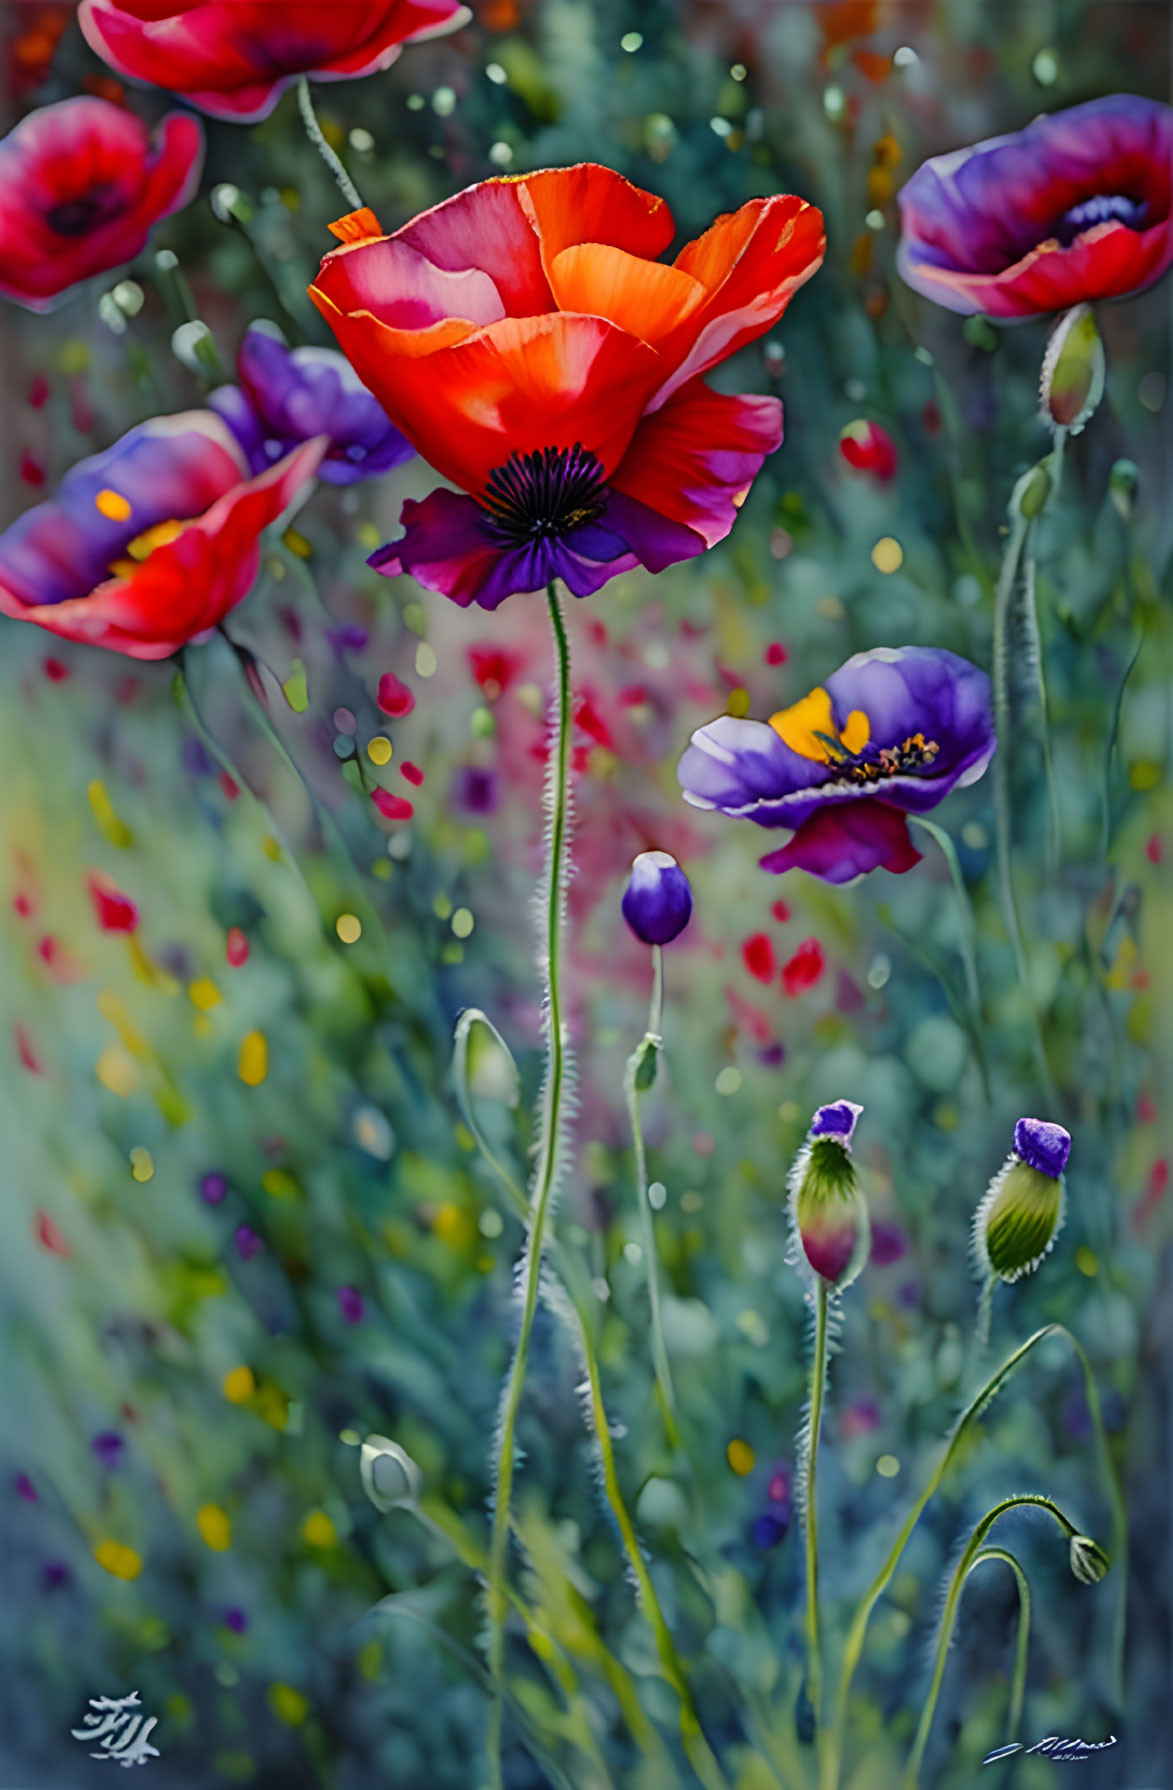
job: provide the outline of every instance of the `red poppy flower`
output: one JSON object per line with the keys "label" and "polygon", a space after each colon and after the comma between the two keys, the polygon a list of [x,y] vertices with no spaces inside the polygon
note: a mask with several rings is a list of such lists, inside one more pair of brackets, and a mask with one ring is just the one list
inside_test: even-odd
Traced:
{"label": "red poppy flower", "polygon": [[203,130],[198,120],[175,112],[163,119],[154,148],[146,125],[132,113],[101,98],[81,96],[39,109],[25,117],[0,143],[0,292],[35,310],[46,310],[59,295],[79,282],[133,260],[145,246],[153,224],[189,202],[198,183],[203,157]]}
{"label": "red poppy flower", "polygon": [[328,0],[80,0],[79,23],[90,46],[120,74],[168,89],[214,116],[247,123],[269,115],[284,90],[303,73],[321,81],[357,78],[389,67],[403,43],[441,34],[465,23],[471,14],[458,0],[354,0],[334,5]]}
{"label": "red poppy flower", "polygon": [[513,591],[536,591],[558,576],[580,597],[636,564],[659,570],[723,540],[765,456],[782,441],[781,406],[773,397],[736,397],[710,391],[701,376],[771,327],[823,258],[822,214],[790,194],[752,200],[684,247],[670,265],[659,260],[675,230],[666,204],[601,166],[586,164],[476,185],[385,237],[368,209],[333,226],[344,245],[327,255],[310,293],[358,373],[415,448],[465,495],[443,489],[403,508],[404,537],[371,559],[387,575],[405,571],[460,603],[494,608]]}
{"label": "red poppy flower", "polygon": [[330,438],[315,437],[260,475],[251,478],[242,452],[222,419],[208,411],[194,411],[141,423],[108,449],[73,466],[53,499],[28,511],[0,535],[0,612],[66,637],[115,650],[140,660],[163,659],[197,636],[217,626],[250,589],[259,567],[261,531],[277,519],[316,469]]}

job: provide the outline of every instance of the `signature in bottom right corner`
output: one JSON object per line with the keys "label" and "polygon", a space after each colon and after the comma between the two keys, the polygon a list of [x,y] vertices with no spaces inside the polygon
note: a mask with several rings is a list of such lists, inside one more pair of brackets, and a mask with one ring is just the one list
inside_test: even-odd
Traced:
{"label": "signature in bottom right corner", "polygon": [[1088,1741],[1081,1738],[1067,1738],[1051,1735],[1028,1747],[1019,1742],[1012,1742],[997,1748],[988,1753],[982,1761],[984,1766],[1022,1753],[1028,1755],[1046,1755],[1056,1762],[1073,1762],[1086,1759],[1096,1752],[1107,1749],[1117,1744],[1117,1737],[1112,1735],[1102,1741]]}

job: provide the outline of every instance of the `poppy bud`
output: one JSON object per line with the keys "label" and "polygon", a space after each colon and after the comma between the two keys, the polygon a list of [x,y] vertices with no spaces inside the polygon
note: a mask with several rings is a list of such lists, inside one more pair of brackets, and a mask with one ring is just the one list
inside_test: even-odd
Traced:
{"label": "poppy bud", "polygon": [[363,1441],[360,1457],[360,1471],[364,1492],[379,1511],[385,1513],[396,1508],[413,1508],[417,1502],[422,1479],[418,1466],[398,1444],[381,1435],[371,1434]]}
{"label": "poppy bud", "polygon": [[651,946],[664,945],[676,938],[688,923],[692,909],[691,891],[687,876],[671,856],[661,851],[650,851],[639,854],[633,861],[629,881],[621,902],[622,913],[632,932],[644,943]]}
{"label": "poppy bud", "polygon": [[1075,306],[1060,318],[1051,335],[1044,358],[1040,386],[1040,406],[1043,419],[1054,429],[1064,429],[1073,434],[1080,432],[1097,408],[1104,391],[1106,368],[1105,352],[1091,305],[1084,303]]}
{"label": "poppy bud", "polygon": [[975,1215],[973,1239],[976,1260],[983,1279],[995,1276],[1009,1283],[1036,1269],[1050,1249],[1062,1225],[1065,1203],[1063,1175],[1072,1142],[1069,1133],[1060,1125],[1024,1117],[1015,1126],[1013,1151],[992,1181]]}
{"label": "poppy bud", "polygon": [[1070,1538],[1069,1559],[1072,1573],[1081,1583],[1088,1584],[1098,1583],[1105,1577],[1110,1567],[1109,1559],[1103,1549],[1090,1537],[1076,1534]]}
{"label": "poppy bud", "polygon": [[858,1188],[850,1141],[862,1107],[844,1099],[816,1110],[805,1144],[796,1159],[789,1178],[789,1209],[797,1251],[796,1258],[835,1290],[842,1290],[858,1275],[870,1247],[870,1227],[866,1203]]}
{"label": "poppy bud", "polygon": [[839,449],[841,457],[852,469],[869,475],[881,482],[891,481],[898,469],[898,452],[890,434],[879,425],[869,420],[856,420],[845,427],[840,434]]}

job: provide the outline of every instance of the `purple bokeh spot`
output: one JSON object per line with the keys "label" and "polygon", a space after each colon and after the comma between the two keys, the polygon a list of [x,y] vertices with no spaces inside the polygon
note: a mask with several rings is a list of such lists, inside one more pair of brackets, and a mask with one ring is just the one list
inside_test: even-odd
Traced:
{"label": "purple bokeh spot", "polygon": [[92,1439],[91,1450],[104,1467],[112,1469],[119,1465],[125,1450],[125,1442],[122,1436],[113,1431],[102,1431]]}
{"label": "purple bokeh spot", "polygon": [[70,1581],[70,1574],[66,1565],[58,1560],[52,1560],[45,1563],[42,1569],[41,1580],[43,1588],[48,1591],[60,1589]]}
{"label": "purple bokeh spot", "polygon": [[1014,1151],[1024,1163],[1038,1172],[1056,1179],[1062,1175],[1068,1160],[1072,1140],[1067,1130],[1058,1124],[1027,1117],[1018,1119],[1014,1134]]}
{"label": "purple bokeh spot", "polygon": [[239,1635],[245,1633],[248,1627],[248,1618],[246,1613],[243,1609],[234,1606],[228,1608],[224,1614],[224,1624],[234,1633]]}
{"label": "purple bokeh spot", "polygon": [[785,1538],[789,1527],[789,1519],[773,1511],[760,1514],[752,1524],[750,1533],[753,1546],[759,1550],[765,1552],[780,1544]]}
{"label": "purple bokeh spot", "polygon": [[465,812],[475,815],[491,815],[498,807],[500,791],[497,773],[493,769],[470,765],[466,765],[457,770],[453,778],[452,793],[454,804]]}
{"label": "purple bokeh spot", "polygon": [[354,1324],[361,1322],[364,1314],[364,1301],[361,1292],[353,1286],[346,1285],[339,1288],[337,1292],[338,1305],[342,1315],[347,1323]]}
{"label": "purple bokeh spot", "polygon": [[209,1204],[219,1204],[226,1196],[228,1185],[226,1177],[217,1170],[206,1174],[202,1177],[199,1186],[201,1196]]}
{"label": "purple bokeh spot", "polygon": [[886,1266],[900,1259],[906,1254],[908,1246],[907,1238],[901,1227],[889,1221],[873,1220],[872,1225],[872,1241],[870,1259],[875,1266]]}
{"label": "purple bokeh spot", "polygon": [[262,1241],[258,1234],[247,1224],[241,1224],[234,1233],[234,1243],[241,1260],[248,1261],[262,1248]]}
{"label": "purple bokeh spot", "polygon": [[23,1500],[29,1503],[39,1503],[39,1497],[32,1479],[28,1474],[21,1472],[16,1475],[14,1485],[17,1495]]}

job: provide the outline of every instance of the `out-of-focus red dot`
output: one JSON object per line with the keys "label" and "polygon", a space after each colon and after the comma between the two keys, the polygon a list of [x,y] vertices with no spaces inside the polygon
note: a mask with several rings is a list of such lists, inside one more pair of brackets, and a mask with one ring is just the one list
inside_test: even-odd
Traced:
{"label": "out-of-focus red dot", "polygon": [[235,779],[226,771],[221,771],[218,780],[221,791],[229,801],[235,801],[240,793],[240,788]]}
{"label": "out-of-focus red dot", "polygon": [[1151,1097],[1142,1092],[1137,1098],[1136,1107],[1136,1117],[1139,1124],[1151,1124],[1155,1122],[1157,1115],[1157,1108]]}
{"label": "out-of-focus red dot", "polygon": [[13,904],[14,910],[19,917],[23,919],[29,918],[33,911],[33,903],[29,894],[22,890],[14,897]]}
{"label": "out-of-focus red dot", "polygon": [[411,761],[404,761],[400,767],[401,773],[405,779],[415,787],[421,786],[424,781],[425,773]]}
{"label": "out-of-focus red dot", "polygon": [[612,746],[612,737],[606,724],[589,697],[584,695],[579,698],[575,705],[574,718],[576,725],[591,738],[606,749]]}
{"label": "out-of-focus red dot", "polygon": [[745,966],[749,973],[762,983],[769,983],[773,978],[776,967],[776,962],[773,944],[767,934],[757,933],[748,938],[742,945],[742,955]]}
{"label": "out-of-focus red dot", "polygon": [[389,820],[406,820],[412,818],[414,811],[412,803],[408,800],[378,787],[372,793],[372,799],[379,813]]}
{"label": "out-of-focus red dot", "polygon": [[764,657],[767,665],[776,666],[786,663],[788,658],[787,648],[780,642],[772,642],[766,647]]}
{"label": "out-of-focus red dot", "polygon": [[940,433],[942,425],[940,409],[934,400],[928,400],[922,408],[921,416],[923,427],[927,433],[934,436]]}
{"label": "out-of-focus red dot", "polygon": [[791,910],[785,900],[779,899],[772,904],[771,913],[775,920],[783,924],[789,921],[791,917]]}
{"label": "out-of-focus red dot", "polygon": [[593,642],[600,646],[606,645],[608,637],[607,630],[605,624],[596,618],[591,618],[590,631]]}
{"label": "out-of-focus red dot", "polygon": [[411,713],[415,706],[415,697],[412,691],[391,672],[387,672],[380,677],[377,692],[377,702],[380,709],[392,718],[401,718]]}
{"label": "out-of-focus red dot", "polygon": [[47,401],[50,394],[50,387],[49,382],[43,374],[36,374],[33,379],[29,388],[28,399],[29,405],[36,410],[41,409]]}
{"label": "out-of-focus red dot", "polygon": [[43,1209],[38,1209],[34,1222],[34,1233],[40,1245],[48,1251],[66,1259],[71,1253],[70,1248],[63,1235],[54,1221]]}
{"label": "out-of-focus red dot", "polygon": [[618,695],[618,699],[622,707],[633,707],[640,706],[646,703],[648,694],[646,686],[642,684],[634,684],[621,687]]}
{"label": "out-of-focus red dot", "polygon": [[782,969],[782,983],[787,995],[795,996],[813,987],[821,976],[825,967],[825,954],[819,940],[811,938],[803,942]]}
{"label": "out-of-focus red dot", "polygon": [[133,933],[138,926],[139,916],[136,904],[120,890],[110,877],[99,871],[93,871],[88,878],[88,888],[98,923],[103,931]]}
{"label": "out-of-focus red dot", "polygon": [[58,983],[68,985],[83,980],[88,972],[74,955],[55,937],[47,934],[37,942],[37,954]]}
{"label": "out-of-focus red dot", "polygon": [[46,480],[46,472],[40,463],[26,447],[22,452],[19,467],[19,475],[22,482],[34,488],[42,487]]}
{"label": "out-of-focus red dot", "polygon": [[66,681],[71,676],[71,669],[61,660],[53,656],[48,656],[44,661],[43,668],[46,676],[50,682],[59,683]]}
{"label": "out-of-focus red dot", "polygon": [[31,1074],[43,1074],[43,1068],[28,1031],[19,1021],[15,1026],[14,1030],[18,1056],[23,1068]]}
{"label": "out-of-focus red dot", "polygon": [[227,933],[225,951],[228,964],[234,968],[243,966],[248,960],[250,953],[249,939],[239,926],[232,926]]}
{"label": "out-of-focus red dot", "polygon": [[1162,861],[1163,851],[1161,839],[1158,834],[1153,834],[1147,842],[1145,847],[1146,855],[1150,862],[1158,866]]}

